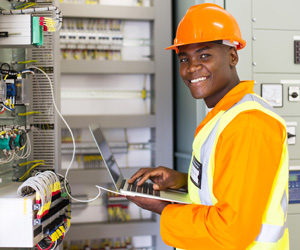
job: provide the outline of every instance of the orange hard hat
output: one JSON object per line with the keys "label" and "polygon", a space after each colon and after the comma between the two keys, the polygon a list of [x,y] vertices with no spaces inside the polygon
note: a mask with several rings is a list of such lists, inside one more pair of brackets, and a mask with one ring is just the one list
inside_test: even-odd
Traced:
{"label": "orange hard hat", "polygon": [[174,40],[174,44],[166,49],[174,49],[178,54],[178,47],[183,45],[197,43],[216,41],[222,40],[226,40],[235,45],[237,49],[241,49],[245,47],[246,41],[242,39],[240,30],[237,22],[233,16],[221,7],[215,4],[208,3],[204,3],[190,7],[178,26],[176,36]]}

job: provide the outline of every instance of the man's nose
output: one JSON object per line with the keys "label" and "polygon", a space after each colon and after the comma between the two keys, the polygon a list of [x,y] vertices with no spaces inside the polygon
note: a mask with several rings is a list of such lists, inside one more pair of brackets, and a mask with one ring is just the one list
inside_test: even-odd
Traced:
{"label": "man's nose", "polygon": [[202,67],[202,64],[196,61],[191,60],[188,67],[188,72],[194,72],[202,69],[203,65]]}

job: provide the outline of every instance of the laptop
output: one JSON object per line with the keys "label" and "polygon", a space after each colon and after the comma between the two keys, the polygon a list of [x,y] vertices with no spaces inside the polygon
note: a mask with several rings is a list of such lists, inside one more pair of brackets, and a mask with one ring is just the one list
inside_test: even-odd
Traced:
{"label": "laptop", "polygon": [[192,204],[188,194],[180,191],[168,189],[167,190],[159,191],[153,189],[153,183],[147,182],[143,183],[141,186],[137,186],[136,182],[132,184],[129,184],[127,179],[124,178],[120,169],[114,157],[107,141],[104,136],[99,124],[93,124],[88,126],[99,151],[102,156],[103,160],[108,171],[110,175],[112,181],[118,193],[122,195],[129,196],[139,196],[143,197],[163,200],[173,202],[187,204]]}

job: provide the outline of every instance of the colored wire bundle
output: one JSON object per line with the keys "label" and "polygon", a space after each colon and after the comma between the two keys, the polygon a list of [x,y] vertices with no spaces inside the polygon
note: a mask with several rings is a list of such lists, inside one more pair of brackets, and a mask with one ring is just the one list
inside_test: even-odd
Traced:
{"label": "colored wire bundle", "polygon": [[[60,183],[58,176],[53,172],[51,171],[47,171],[43,172],[38,172],[36,176],[31,177],[27,180],[21,185],[20,186],[17,191],[18,195],[22,196],[26,196],[28,193],[32,193],[34,189],[36,193],[36,203],[41,205],[39,210],[37,216],[38,219],[42,218],[45,214],[47,214],[50,208],[52,197],[53,196],[60,192],[61,192]],[[34,165],[41,164],[43,163],[38,163]]]}

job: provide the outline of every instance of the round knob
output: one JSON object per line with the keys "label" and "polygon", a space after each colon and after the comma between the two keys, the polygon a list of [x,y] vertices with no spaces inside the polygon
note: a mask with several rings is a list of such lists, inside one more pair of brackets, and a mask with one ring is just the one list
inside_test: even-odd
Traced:
{"label": "round knob", "polygon": [[297,98],[298,97],[298,93],[296,92],[294,92],[290,95],[294,98]]}

